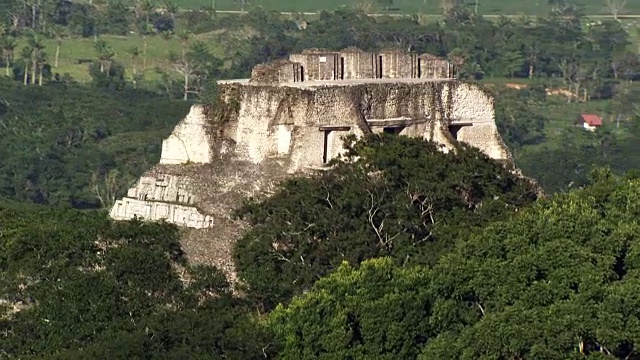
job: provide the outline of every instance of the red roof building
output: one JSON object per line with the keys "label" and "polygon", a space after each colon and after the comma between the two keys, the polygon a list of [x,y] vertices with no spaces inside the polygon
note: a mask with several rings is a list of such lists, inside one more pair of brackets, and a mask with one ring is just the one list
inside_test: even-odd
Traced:
{"label": "red roof building", "polygon": [[601,118],[597,115],[593,114],[581,114],[577,120],[577,124],[583,127],[588,130],[593,131],[598,127],[602,126],[603,122]]}

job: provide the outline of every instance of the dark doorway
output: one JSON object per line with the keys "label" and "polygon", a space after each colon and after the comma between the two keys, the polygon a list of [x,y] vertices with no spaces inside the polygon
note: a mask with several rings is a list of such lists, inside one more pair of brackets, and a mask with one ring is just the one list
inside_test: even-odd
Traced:
{"label": "dark doorway", "polygon": [[454,139],[456,140],[460,140],[458,139],[459,135],[459,131],[464,127],[466,126],[470,126],[473,124],[467,123],[465,124],[461,124],[449,125],[449,131]]}
{"label": "dark doorway", "polygon": [[422,72],[421,74],[422,68],[422,59],[419,58],[418,60],[417,69],[417,78],[421,78]]}
{"label": "dark doorway", "polygon": [[323,156],[322,160],[323,164],[327,164],[329,160],[329,135],[331,131],[327,130],[323,131],[324,135],[323,146]]}
{"label": "dark doorway", "polygon": [[302,83],[305,79],[304,66],[300,66],[300,80]]}
{"label": "dark doorway", "polygon": [[345,64],[344,57],[341,57],[340,60],[340,79],[343,80],[344,78],[345,68]]}
{"label": "dark doorway", "polygon": [[383,58],[384,57],[380,56],[378,58],[378,78],[381,79],[383,78]]}
{"label": "dark doorway", "polygon": [[383,133],[388,134],[397,135],[401,133],[404,128],[405,127],[400,126],[397,126],[393,127],[384,127],[383,129]]}

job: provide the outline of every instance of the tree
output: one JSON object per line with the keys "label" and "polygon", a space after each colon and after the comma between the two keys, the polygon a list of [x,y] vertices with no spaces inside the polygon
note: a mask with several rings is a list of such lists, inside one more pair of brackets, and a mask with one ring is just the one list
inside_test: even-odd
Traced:
{"label": "tree", "polygon": [[[169,48],[169,44],[171,40],[177,37],[179,37],[172,31],[164,31],[160,32],[160,34],[163,39],[166,43],[168,49]],[[184,55],[183,53],[183,57],[184,59]]]}
{"label": "tree", "polygon": [[212,55],[205,43],[197,41],[189,44],[190,34],[184,32],[179,35],[182,45],[182,56],[180,57],[174,53],[170,53],[170,59],[174,65],[174,69],[183,77],[183,99],[187,101],[189,93],[193,93],[200,97],[204,97],[208,86],[212,83],[210,79],[219,75],[220,68],[222,64],[221,60]]}
{"label": "tree", "polygon": [[544,102],[546,95],[544,87],[535,87],[532,89],[520,90],[500,89],[499,96],[496,96],[495,111],[496,123],[501,136],[511,150],[513,151],[518,149],[525,145],[532,145],[542,143],[545,139],[545,124],[548,120],[543,111],[539,113],[533,110],[531,104],[536,102],[540,97]]}
{"label": "tree", "polygon": [[152,24],[146,23],[145,23],[141,30],[141,32],[143,39],[142,58],[143,56],[143,70],[145,70],[147,66],[147,56],[148,40],[148,36],[156,33],[155,29]]}
{"label": "tree", "polygon": [[5,64],[5,75],[8,76],[10,75],[10,68],[14,58],[14,51],[17,44],[15,38],[10,36],[6,36],[1,38],[0,46],[2,50],[3,60]]}
{"label": "tree", "polygon": [[235,2],[238,6],[239,7],[241,12],[244,12],[247,6],[252,4],[252,0],[235,0]]}
{"label": "tree", "polygon": [[179,8],[177,4],[169,0],[165,0],[164,3],[164,7],[166,11],[170,14],[171,18],[174,22],[175,24],[175,17],[179,10]]}
{"label": "tree", "polygon": [[137,61],[141,53],[141,50],[136,46],[134,46],[128,49],[128,53],[130,54],[132,62],[132,69],[133,73],[132,75],[132,79],[134,87],[136,87],[139,76],[137,66]]}
{"label": "tree", "polygon": [[564,359],[576,356],[599,358],[634,358],[638,356],[639,313],[634,309],[639,300],[628,295],[640,287],[637,280],[638,264],[634,254],[638,246],[637,223],[626,220],[636,217],[638,207],[628,208],[626,204],[640,188],[637,179],[614,178],[609,171],[601,170],[592,175],[592,186],[541,203],[504,223],[492,225],[460,245],[455,253],[445,257],[433,271],[433,291],[444,296],[433,303],[432,319],[439,319],[433,324],[441,329],[440,335],[428,344],[423,355],[423,359],[484,358],[535,358]]}
{"label": "tree", "polygon": [[372,257],[391,256],[400,264],[432,264],[452,246],[457,234],[464,234],[491,219],[509,214],[537,198],[535,186],[526,180],[518,178],[474,149],[464,146],[452,154],[443,154],[435,144],[400,136],[371,136],[355,143],[349,143],[345,162],[338,162],[333,169],[311,178],[299,178],[285,182],[279,192],[263,202],[250,202],[237,213],[254,227],[235,245],[234,256],[239,276],[250,290],[249,295],[261,308],[269,309],[308,289],[319,278],[335,269],[345,260],[354,265]]}
{"label": "tree", "polygon": [[155,10],[156,6],[155,2],[152,0],[141,0],[143,1],[139,2],[140,9],[144,15],[145,19],[145,24],[151,24],[150,21],[150,17],[153,11]]}
{"label": "tree", "polygon": [[113,223],[103,213],[71,211],[59,209],[11,209],[2,204],[0,210],[3,221],[3,236],[0,240],[0,264],[3,274],[0,284],[0,297],[20,311],[14,312],[1,308],[3,335],[2,354],[11,358],[36,357],[51,359],[170,358],[210,358],[263,359],[264,335],[260,329],[252,324],[245,302],[233,297],[229,283],[220,271],[211,267],[189,265],[180,247],[178,228],[167,224],[149,224],[138,221]]}
{"label": "tree", "polygon": [[[23,63],[23,85],[27,85],[28,83],[30,68],[34,58],[34,49],[29,46],[23,46],[21,53],[21,59]],[[35,74],[32,73],[31,77],[35,77]]]}
{"label": "tree", "polygon": [[92,174],[91,181],[91,185],[100,203],[103,208],[110,209],[115,202],[119,184],[119,179],[120,175],[117,169],[113,169],[103,176],[97,171]]}
{"label": "tree", "polygon": [[30,62],[32,67],[31,74],[32,72],[31,83],[34,86],[39,76],[39,84],[42,85],[43,68],[46,61],[46,55],[44,52],[45,47],[43,39],[38,35],[34,33],[30,37],[28,42],[29,46],[32,50],[31,55],[32,57]]}
{"label": "tree", "polygon": [[104,40],[100,39],[94,45],[94,50],[96,51],[99,63],[100,63],[100,72],[102,73],[107,72],[108,74],[112,61],[115,56],[115,52]]}
{"label": "tree", "polygon": [[357,268],[343,263],[336,271],[318,280],[310,290],[298,296],[288,305],[280,305],[267,317],[266,326],[276,337],[280,359],[318,358],[367,358],[386,359],[409,358],[428,359],[513,359],[542,358],[549,359],[592,358],[630,359],[639,357],[640,314],[639,281],[640,264],[637,260],[640,226],[634,220],[640,213],[640,206],[630,207],[640,190],[640,178],[633,174],[621,178],[613,176],[608,169],[598,169],[591,174],[591,184],[584,189],[542,201],[510,217],[464,234],[452,251],[442,256],[434,267],[401,265],[389,258],[363,261]]}
{"label": "tree", "polygon": [[344,359],[415,359],[426,342],[436,335],[430,320],[431,304],[434,299],[429,287],[430,274],[426,267],[398,267],[390,257],[364,261],[356,270],[345,262],[333,273],[317,281],[310,292],[294,299],[288,306],[281,305],[268,316],[267,325],[280,345],[279,358],[288,360],[309,358]]}
{"label": "tree", "polygon": [[618,16],[622,10],[623,11],[627,3],[627,0],[605,0],[605,5],[608,10],[617,22],[619,20]]}
{"label": "tree", "polygon": [[67,36],[67,31],[66,27],[61,26],[56,24],[57,25],[52,26],[51,30],[51,34],[52,34],[56,41],[56,49],[54,59],[54,68],[57,68],[59,64],[59,60],[60,50],[65,37]]}

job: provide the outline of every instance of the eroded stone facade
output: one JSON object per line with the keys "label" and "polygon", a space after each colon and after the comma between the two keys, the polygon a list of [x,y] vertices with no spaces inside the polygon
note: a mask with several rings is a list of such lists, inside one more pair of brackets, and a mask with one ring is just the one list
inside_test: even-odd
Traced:
{"label": "eroded stone facade", "polygon": [[365,52],[352,46],[341,51],[331,51],[320,49],[308,49],[299,54],[292,54],[288,58],[256,66],[252,72],[251,82],[265,84],[275,84],[323,81],[377,79],[448,79],[453,77],[454,67],[446,60],[430,54],[418,54],[406,52],[398,49],[389,49],[374,53]]}
{"label": "eroded stone facade", "polygon": [[196,105],[163,143],[160,165],[141,178],[122,200],[117,201],[111,212],[113,219],[128,219],[138,216],[150,220],[165,220],[188,228],[211,229],[218,236],[222,236],[218,226],[234,226],[230,214],[245,196],[263,194],[273,187],[276,178],[326,167],[328,162],[342,153],[344,136],[383,132],[422,138],[440,143],[444,151],[454,148],[458,140],[476,147],[495,160],[509,160],[510,156],[499,135],[494,120],[493,100],[477,85],[461,83],[453,77],[454,69],[447,61],[427,54],[420,55],[394,50],[372,53],[350,48],[339,52],[313,49],[267,64],[255,66],[250,79],[220,81],[217,101],[212,107]]}

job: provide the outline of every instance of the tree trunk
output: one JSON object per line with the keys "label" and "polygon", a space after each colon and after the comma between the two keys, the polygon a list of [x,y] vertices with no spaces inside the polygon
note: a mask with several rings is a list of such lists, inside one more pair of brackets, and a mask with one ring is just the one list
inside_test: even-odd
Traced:
{"label": "tree trunk", "polygon": [[10,62],[8,58],[6,58],[5,61],[6,61],[5,68],[5,72],[6,76],[10,76],[10,70],[9,72],[10,66]]}
{"label": "tree trunk", "polygon": [[133,66],[132,64],[133,70],[133,82],[134,88],[137,88],[137,68],[135,62],[135,60],[133,60]]}
{"label": "tree trunk", "polygon": [[60,52],[61,42],[58,42],[57,45],[55,54],[54,65],[55,68],[58,68],[59,62],[59,56]]}
{"label": "tree trunk", "polygon": [[532,79],[534,74],[534,67],[532,63],[530,63],[529,66],[529,79]]}
{"label": "tree trunk", "polygon": [[38,85],[41,86],[43,85],[43,66],[40,66],[39,71],[39,81]]}
{"label": "tree trunk", "polygon": [[37,61],[33,61],[32,69],[32,73],[31,84],[34,85],[36,84],[37,72],[38,65]]}
{"label": "tree trunk", "polygon": [[24,85],[27,85],[28,81],[28,77],[29,67],[27,63],[25,63],[24,71],[23,82]]}
{"label": "tree trunk", "polygon": [[143,38],[143,72],[146,68],[147,64],[147,55],[146,57],[147,49],[147,39],[146,34]]}
{"label": "tree trunk", "polygon": [[31,28],[35,30],[36,18],[36,9],[35,4],[33,4],[31,5],[32,15],[32,19]]}
{"label": "tree trunk", "polygon": [[187,73],[185,71],[184,80],[184,95],[183,100],[188,100],[188,93],[189,77]]}
{"label": "tree trunk", "polygon": [[38,11],[39,9],[38,16],[38,22],[40,26],[40,31],[43,32],[45,31],[46,25],[46,20],[44,19],[42,5],[42,1],[40,0],[38,3]]}

